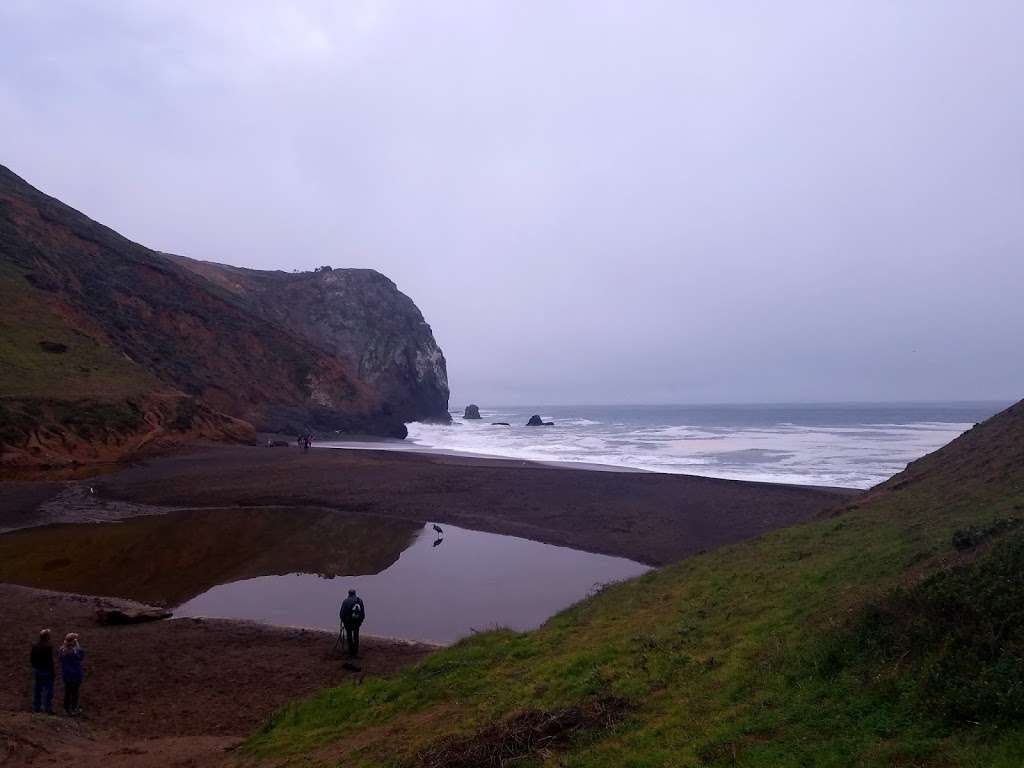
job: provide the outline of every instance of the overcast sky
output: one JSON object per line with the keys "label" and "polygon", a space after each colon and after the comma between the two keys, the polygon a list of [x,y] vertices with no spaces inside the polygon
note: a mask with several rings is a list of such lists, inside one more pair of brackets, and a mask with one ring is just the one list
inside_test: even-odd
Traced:
{"label": "overcast sky", "polygon": [[38,187],[149,247],[253,268],[308,269],[321,265],[373,267],[390,276],[422,309],[448,359],[453,404],[581,403],[1020,398],[1024,385],[1024,3],[991,1],[625,2],[277,2],[2,0],[0,15],[0,161]]}

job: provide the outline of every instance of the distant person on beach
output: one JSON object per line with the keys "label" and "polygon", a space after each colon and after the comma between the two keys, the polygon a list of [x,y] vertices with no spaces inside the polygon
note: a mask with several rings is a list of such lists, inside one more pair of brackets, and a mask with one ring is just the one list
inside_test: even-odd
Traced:
{"label": "distant person on beach", "polygon": [[83,664],[85,654],[79,643],[79,637],[77,633],[68,633],[59,652],[64,690],[64,709],[68,715],[77,715],[82,713],[79,704],[80,687],[84,677]]}
{"label": "distant person on beach", "polygon": [[49,629],[40,630],[38,641],[31,646],[30,661],[34,674],[33,697],[33,711],[37,713],[44,711],[48,714],[54,714],[52,704],[54,689],[55,668],[54,663],[54,650],[51,642]]}
{"label": "distant person on beach", "polygon": [[354,657],[358,655],[359,647],[359,629],[365,618],[365,609],[362,599],[358,597],[355,589],[350,589],[347,597],[341,604],[340,617],[346,636],[346,642],[348,650],[348,655]]}

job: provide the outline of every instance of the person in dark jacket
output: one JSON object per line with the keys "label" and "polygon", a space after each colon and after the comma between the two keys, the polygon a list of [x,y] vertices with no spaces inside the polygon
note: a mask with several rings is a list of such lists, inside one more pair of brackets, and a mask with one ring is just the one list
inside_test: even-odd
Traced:
{"label": "person in dark jacket", "polygon": [[348,650],[348,655],[354,657],[358,655],[359,647],[359,629],[365,618],[365,607],[361,598],[357,596],[356,590],[350,588],[347,598],[343,601],[340,611],[340,617],[346,636],[346,642]]}
{"label": "person in dark jacket", "polygon": [[49,629],[42,629],[39,634],[39,640],[31,646],[30,661],[34,674],[33,697],[33,711],[37,713],[44,711],[48,714],[54,714],[52,706],[54,687],[55,670],[54,661],[54,650],[51,642]]}
{"label": "person in dark jacket", "polygon": [[64,708],[68,715],[77,715],[81,713],[79,701],[80,686],[84,677],[83,664],[85,654],[79,643],[79,636],[75,633],[67,634],[59,652],[64,690]]}

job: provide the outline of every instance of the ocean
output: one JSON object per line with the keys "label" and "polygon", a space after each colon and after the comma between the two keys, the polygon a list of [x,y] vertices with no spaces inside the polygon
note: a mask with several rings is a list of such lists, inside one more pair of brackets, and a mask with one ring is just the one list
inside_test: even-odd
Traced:
{"label": "ocean", "polygon": [[[907,463],[942,446],[979,422],[1008,406],[1008,402],[947,402],[943,403],[894,403],[606,406],[481,406],[480,421],[464,421],[462,411],[454,412],[452,426],[410,423],[408,441],[419,449],[540,461],[566,462],[724,478],[800,484],[869,488],[905,468]],[[525,427],[532,413],[554,422],[554,426]],[[509,422],[511,427],[493,426],[491,422]]]}

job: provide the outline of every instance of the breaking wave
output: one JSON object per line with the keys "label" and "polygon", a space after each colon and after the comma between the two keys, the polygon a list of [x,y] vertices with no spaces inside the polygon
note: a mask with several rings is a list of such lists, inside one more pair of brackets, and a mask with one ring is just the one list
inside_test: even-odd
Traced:
{"label": "breaking wave", "polygon": [[[544,408],[481,408],[481,420],[465,421],[455,412],[452,425],[409,424],[409,448],[536,461],[601,465],[623,469],[691,474],[745,480],[868,488],[902,470],[907,463],[940,447],[1005,405],[1000,403],[949,403],[945,404],[802,406],[551,406]],[[525,427],[533,412],[556,424],[552,427]],[[507,422],[512,426],[494,426],[491,422]]]}

